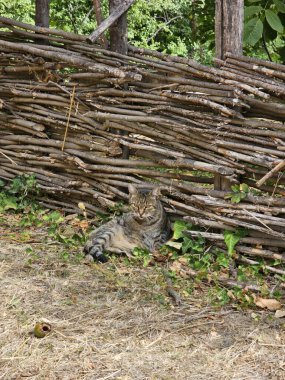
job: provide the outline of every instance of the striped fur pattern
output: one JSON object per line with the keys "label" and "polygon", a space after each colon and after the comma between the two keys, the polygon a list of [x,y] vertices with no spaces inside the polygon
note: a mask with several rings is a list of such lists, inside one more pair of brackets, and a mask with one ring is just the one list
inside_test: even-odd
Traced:
{"label": "striped fur pattern", "polygon": [[94,230],[90,235],[84,249],[87,258],[91,261],[107,262],[107,259],[103,252],[122,253],[131,256],[133,249],[137,247],[145,248],[152,252],[166,242],[170,238],[171,232],[170,222],[166,214],[160,199],[160,194],[159,187],[147,192],[140,190],[133,185],[129,185],[129,200],[130,212],[126,213],[119,217],[114,218],[105,224]]}

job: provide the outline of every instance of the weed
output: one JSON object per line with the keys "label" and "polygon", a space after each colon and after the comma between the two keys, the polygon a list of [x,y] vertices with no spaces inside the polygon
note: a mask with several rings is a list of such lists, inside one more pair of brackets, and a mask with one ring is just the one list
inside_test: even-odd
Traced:
{"label": "weed", "polygon": [[241,184],[233,185],[231,188],[232,192],[231,193],[226,195],[225,198],[226,199],[230,199],[232,203],[239,203],[244,199],[246,198],[249,192],[249,187],[247,184],[243,183]]}
{"label": "weed", "polygon": [[212,285],[209,291],[208,298],[215,306],[222,306],[230,302],[234,302],[242,307],[254,306],[254,301],[249,292],[237,286],[230,289],[223,284],[225,280],[230,279],[233,265],[237,274],[235,280],[240,283],[246,283],[250,282],[259,286],[263,295],[268,294],[268,288],[264,276],[264,261],[260,259],[257,265],[245,265],[234,262],[235,256],[235,246],[241,239],[249,233],[246,229],[238,229],[234,231],[224,231],[224,240],[227,247],[227,251],[222,250],[207,243],[201,235],[192,237],[190,232],[198,228],[184,221],[176,221],[173,227],[174,231],[172,239],[160,250],[163,255],[168,255],[170,263],[170,269],[175,273],[180,274],[187,273],[187,268],[194,269],[196,274],[194,279],[194,283],[199,286],[200,281],[212,283]]}
{"label": "weed", "polygon": [[[225,287],[225,282],[220,281],[230,279],[233,265],[236,273],[236,282],[258,284],[262,295],[268,294],[269,288],[264,278],[267,272],[266,265],[276,266],[280,264],[279,260],[265,261],[256,259],[257,265],[244,265],[234,261],[238,257],[235,253],[235,247],[242,238],[248,234],[246,229],[238,229],[234,231],[224,231],[224,240],[227,247],[227,251],[216,248],[206,242],[203,236],[196,232],[194,237],[191,231],[199,231],[197,226],[182,220],[177,220],[173,226],[173,238],[152,256],[146,249],[136,248],[133,252],[133,259],[124,258],[125,265],[139,264],[145,267],[156,264],[156,260],[167,263],[168,274],[175,283],[183,281],[183,275],[187,277],[187,270],[195,270],[195,277],[192,282],[188,280],[180,287],[182,294],[187,296],[193,292],[195,287],[199,286],[201,281],[213,284],[209,292],[209,298],[213,304],[221,306],[233,301],[243,306],[251,305],[253,300],[248,291],[237,287],[230,290]],[[18,225],[23,228],[20,234],[17,234],[17,241],[26,242],[30,239],[32,227],[39,227],[46,232],[46,238],[60,243],[59,256],[63,261],[74,260],[79,263],[84,256],[75,252],[82,252],[82,247],[86,240],[86,235],[92,227],[84,214],[74,218],[67,217],[61,212],[57,210],[53,211],[41,208],[34,199],[39,190],[34,176],[25,176],[16,177],[8,186],[0,179],[0,212],[18,213],[21,217]],[[239,203],[249,192],[248,185],[232,186],[232,193],[227,196],[234,203]],[[39,259],[38,254],[30,247],[26,249],[27,260],[30,265]],[[122,214],[123,204],[119,203],[109,210],[113,216]],[[285,277],[276,274],[275,278],[280,284],[285,282]],[[97,221],[104,222],[111,216],[98,215]],[[278,298],[280,294],[277,289],[272,295]],[[164,305],[165,301],[163,296],[158,300]],[[83,202],[80,208],[85,211]],[[5,218],[1,219],[5,222]]]}
{"label": "weed", "polygon": [[[16,176],[7,186],[1,179],[0,182],[0,212],[6,212],[21,213],[21,218],[19,222],[19,226],[24,228],[37,227],[45,228],[47,231],[47,236],[61,243],[67,248],[77,248],[82,246],[86,240],[85,235],[82,231],[81,227],[77,228],[70,227],[68,232],[67,224],[64,215],[58,211],[51,211],[41,208],[39,204],[35,201],[35,197],[39,194],[39,188],[34,175],[25,175]],[[23,230],[20,236],[21,241],[27,241],[30,237],[29,233]],[[66,258],[66,254],[62,256]]]}
{"label": "weed", "polygon": [[31,265],[32,264],[35,262],[37,262],[39,260],[39,256],[38,253],[35,252],[31,247],[27,247],[25,250],[25,254],[26,254],[28,258],[27,260],[27,264]]}
{"label": "weed", "polygon": [[32,208],[35,204],[34,200],[36,195],[40,192],[34,175],[29,175],[25,174],[15,177],[12,181],[8,187],[4,182],[5,181],[0,180],[0,212],[3,212],[11,210],[18,211],[23,211],[28,208]]}
{"label": "weed", "polygon": [[114,206],[110,206],[108,207],[108,211],[112,214],[114,215],[112,216],[118,216],[122,214],[123,212],[124,203],[122,202],[117,202]]}
{"label": "weed", "polygon": [[245,229],[239,228],[238,230],[232,231],[225,230],[224,233],[224,240],[228,250],[228,254],[231,255],[233,254],[235,246],[239,242],[241,238],[245,237],[248,233],[249,232]]}

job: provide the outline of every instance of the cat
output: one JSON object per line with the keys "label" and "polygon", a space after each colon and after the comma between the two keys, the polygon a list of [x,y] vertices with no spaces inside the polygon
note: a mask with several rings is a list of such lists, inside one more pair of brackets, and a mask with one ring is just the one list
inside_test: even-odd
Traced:
{"label": "cat", "polygon": [[98,261],[103,263],[107,261],[107,258],[103,252],[124,253],[130,257],[135,247],[144,248],[152,252],[161,246],[170,238],[171,232],[171,225],[166,213],[160,200],[160,191],[157,187],[149,191],[141,190],[131,184],[129,186],[129,201],[130,211],[118,217],[114,218],[105,224],[92,231],[85,245],[84,250],[87,259],[91,261]]}

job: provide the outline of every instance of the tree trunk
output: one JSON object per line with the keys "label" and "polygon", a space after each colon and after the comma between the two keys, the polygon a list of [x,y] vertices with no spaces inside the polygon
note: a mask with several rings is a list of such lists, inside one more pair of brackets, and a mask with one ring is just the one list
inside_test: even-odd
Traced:
{"label": "tree trunk", "polygon": [[242,55],[243,49],[243,28],[244,6],[244,0],[216,0],[216,14],[215,18],[216,22],[215,28],[216,42],[216,58],[224,60],[226,52],[232,53],[236,55]]}
{"label": "tree trunk", "polygon": [[[127,30],[127,11],[109,28],[110,36],[110,50],[126,55],[128,51]],[[109,13],[111,14],[115,8],[123,4],[123,0],[109,0]],[[127,159],[129,156],[129,148],[126,146],[122,146],[122,158]],[[124,89],[126,90],[128,89],[128,85],[124,83]],[[126,134],[123,130],[120,134]]]}
{"label": "tree trunk", "polygon": [[49,13],[49,6],[50,0],[36,0],[35,13],[35,22],[36,26],[45,27],[49,27],[49,22],[50,18]]}
{"label": "tree trunk", "polygon": [[[126,11],[110,28],[110,50],[123,54],[127,54],[127,13]],[[109,11],[111,14],[113,10],[119,6],[123,4],[123,0],[109,0]]]}
{"label": "tree trunk", "polygon": [[[50,19],[49,12],[49,6],[50,0],[36,0],[35,7],[35,24],[36,26],[49,28],[49,23]],[[49,44],[46,39],[38,39],[35,41],[39,44],[45,45],[49,45]]]}
{"label": "tree trunk", "polygon": [[[93,0],[93,3],[95,15],[97,23],[97,28],[103,21],[103,19],[101,7],[101,1],[99,0]],[[99,38],[99,42],[103,48],[107,49],[108,47],[108,42],[106,37],[105,34],[102,34]]]}
{"label": "tree trunk", "polygon": [[[226,53],[232,53],[235,55],[242,55],[243,51],[243,29],[244,7],[244,0],[215,0],[216,7],[215,14],[215,26],[216,58],[224,61]],[[215,190],[230,190],[231,184],[229,180],[223,176],[216,173],[214,183]]]}

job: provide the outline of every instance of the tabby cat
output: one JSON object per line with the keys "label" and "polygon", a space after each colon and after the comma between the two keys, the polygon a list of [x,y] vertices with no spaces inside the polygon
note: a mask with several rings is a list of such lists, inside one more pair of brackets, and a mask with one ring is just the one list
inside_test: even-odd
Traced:
{"label": "tabby cat", "polygon": [[124,253],[130,256],[135,247],[146,248],[151,252],[158,248],[170,238],[171,232],[170,222],[166,214],[160,199],[160,192],[158,187],[150,191],[146,191],[140,190],[133,185],[129,185],[129,200],[130,212],[126,213],[121,216],[114,218],[105,224],[94,230],[90,235],[84,249],[87,258],[91,261],[107,262],[107,259],[103,252],[106,251],[117,253]]}

